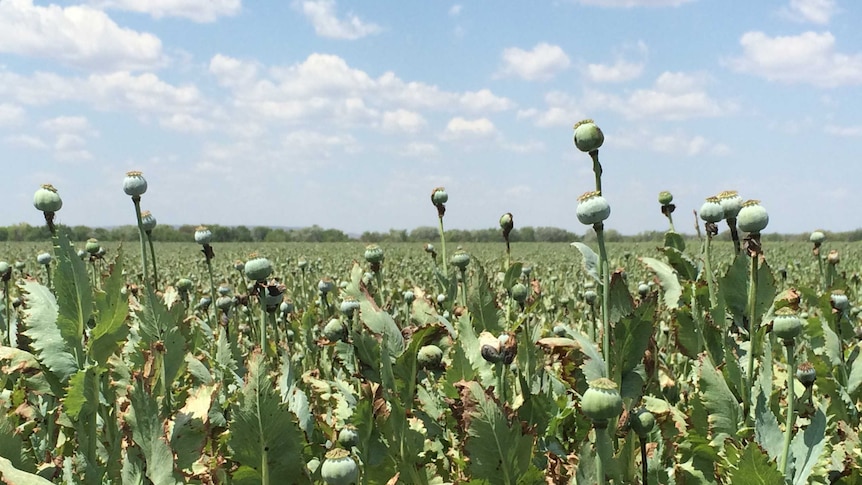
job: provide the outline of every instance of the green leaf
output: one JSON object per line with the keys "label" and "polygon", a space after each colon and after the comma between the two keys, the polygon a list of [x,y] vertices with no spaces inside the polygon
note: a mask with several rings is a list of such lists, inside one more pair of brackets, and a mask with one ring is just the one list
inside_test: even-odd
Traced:
{"label": "green leaf", "polygon": [[498,335],[503,329],[499,322],[498,308],[496,304],[496,298],[494,293],[491,288],[483,267],[476,261],[473,262],[474,270],[471,287],[468,295],[467,306],[473,317],[474,326],[478,332],[487,331]]}
{"label": "green leaf", "polygon": [[733,471],[728,478],[728,483],[732,483],[735,485],[772,485],[784,483],[784,477],[782,473],[778,471],[775,462],[771,461],[755,443],[749,442],[743,451]]}
{"label": "green leaf", "polygon": [[741,412],[739,404],[726,383],[724,377],[712,364],[709,359],[701,359],[700,366],[700,386],[703,396],[704,405],[709,414],[709,420],[712,430],[716,434],[725,434],[731,436],[735,436],[739,428],[739,419]]}
{"label": "green leaf", "polygon": [[[758,385],[755,408],[755,440],[766,452],[772,460],[779,460],[783,451],[783,435],[776,417],[769,406],[768,397],[764,392],[762,385]],[[761,373],[759,380],[763,380],[764,373]]]}
{"label": "green leaf", "polygon": [[659,250],[665,254],[671,267],[679,274],[681,278],[687,281],[696,281],[698,273],[698,268],[694,261],[692,260],[679,249],[672,247],[659,248]]}
{"label": "green leaf", "polygon": [[65,383],[74,374],[79,370],[79,359],[75,356],[78,352],[83,353],[80,339],[71,341],[65,340],[58,326],[58,315],[59,309],[55,297],[48,288],[34,281],[25,281],[21,287],[22,291],[27,293],[24,319],[27,329],[24,334],[32,340],[31,346],[36,352],[41,363],[46,367],[61,381]]}
{"label": "green leaf", "polygon": [[418,367],[417,362],[417,356],[419,349],[435,335],[437,327],[424,327],[416,331],[411,338],[409,346],[405,350],[396,360],[393,370],[394,376],[396,380],[396,389],[400,398],[400,402],[408,411],[412,409],[415,396],[416,379]]}
{"label": "green leaf", "polygon": [[634,304],[632,297],[629,292],[626,284],[623,280],[621,273],[618,270],[611,275],[609,291],[609,320],[611,324],[616,324],[622,318],[631,314],[633,310]]}
{"label": "green leaf", "polygon": [[398,356],[404,349],[404,339],[397,325],[391,315],[377,307],[372,298],[366,294],[366,297],[360,300],[360,319],[365,326],[374,333],[380,335],[386,334],[387,349],[390,356]]}
{"label": "green leaf", "polygon": [[0,455],[0,481],[5,485],[51,485],[51,482],[37,475],[20,470],[13,466],[11,461]]}
{"label": "green leaf", "polygon": [[618,371],[621,375],[625,375],[641,363],[653,332],[653,321],[657,304],[655,296],[651,294],[631,314],[623,318],[614,328],[614,345],[612,351],[618,363]]}
{"label": "green leaf", "polygon": [[[55,241],[54,251],[57,264],[54,274],[54,288],[59,306],[57,325],[64,341],[68,343],[70,348],[77,350],[81,348],[84,330],[92,315],[93,309],[93,294],[87,269],[83,261],[79,257],[63,231],[58,231],[58,235]],[[78,354],[78,367],[83,368],[83,351]]]}
{"label": "green leaf", "polygon": [[856,356],[857,357],[852,364],[847,386],[847,392],[852,396],[860,388],[860,384],[862,384],[862,354]]}
{"label": "green leaf", "polygon": [[741,322],[746,315],[747,301],[747,294],[749,283],[749,272],[750,260],[748,257],[739,255],[735,257],[733,262],[719,282],[719,292],[723,297],[728,311],[734,316],[734,320]]}
{"label": "green leaf", "polygon": [[148,393],[140,376],[135,382],[129,395],[131,405],[129,414],[126,420],[131,428],[133,440],[140,448],[146,463],[145,468],[146,476],[156,485],[177,485],[183,483],[174,469],[174,456],[168,445],[167,438],[164,431],[164,424],[160,415],[159,406],[155,398]]}
{"label": "green leaf", "polygon": [[573,332],[572,336],[578,343],[583,354],[588,358],[582,366],[582,370],[587,382],[603,377],[609,377],[605,375],[605,362],[598,350],[598,346],[587,337],[577,332]]}
{"label": "green leaf", "polygon": [[176,464],[179,469],[189,472],[195,463],[201,459],[206,441],[207,435],[207,423],[215,388],[211,386],[200,386],[190,391],[189,396],[184,405],[177,413],[170,423],[169,431],[171,448],[176,456]]}
{"label": "green leaf", "polygon": [[64,408],[69,416],[75,421],[88,421],[93,418],[98,409],[99,404],[98,377],[96,368],[91,366],[84,370],[79,371],[69,379],[69,387],[63,402]]}
{"label": "green leaf", "polygon": [[229,444],[233,454],[232,459],[242,466],[234,475],[234,480],[238,483],[259,483],[265,473],[273,483],[292,483],[305,474],[305,466],[300,454],[305,440],[293,419],[293,414],[281,404],[280,399],[267,372],[265,357],[256,349],[249,357],[247,378],[239,404],[234,407]]}
{"label": "green leaf", "polygon": [[679,234],[672,231],[667,231],[664,236],[664,249],[672,249],[676,251],[681,252],[685,250],[685,241],[683,237]]}
{"label": "green leaf", "polygon": [[161,299],[156,296],[151,287],[147,286],[145,292],[143,303],[143,310],[140,315],[140,333],[142,338],[142,342],[148,347],[160,341],[165,341],[168,331],[179,328],[182,324],[183,318],[182,314],[183,310],[180,305],[176,305],[170,310],[165,306]]}
{"label": "green leaf", "polygon": [[[19,470],[27,472],[36,472],[36,467],[32,455],[25,444],[21,433],[17,433],[14,424],[4,415],[0,413],[0,457],[4,457],[9,460],[11,466]],[[0,473],[1,478],[3,473]]]}
{"label": "green leaf", "polygon": [[472,402],[470,408],[465,449],[470,458],[469,470],[474,478],[488,480],[492,483],[513,484],[530,469],[533,450],[534,436],[523,433],[520,421],[511,423],[493,398],[488,396],[477,382],[469,382],[468,388]]}
{"label": "green leaf", "polygon": [[109,357],[120,348],[120,344],[126,337],[128,333],[128,326],[124,325],[128,316],[129,304],[125,289],[125,281],[123,275],[122,256],[120,252],[112,268],[111,274],[103,284],[103,291],[97,291],[95,295],[96,309],[96,324],[90,335],[88,346],[88,353],[94,360],[104,367]]}
{"label": "green leaf", "polygon": [[600,277],[598,273],[599,261],[598,255],[588,246],[579,242],[574,242],[570,244],[578,249],[583,256],[585,269],[588,275],[598,282],[600,282]]}
{"label": "green leaf", "polygon": [[503,287],[508,293],[514,285],[518,282],[522,275],[523,263],[519,262],[513,262],[506,271],[503,280]]}
{"label": "green leaf", "polygon": [[793,485],[803,485],[808,483],[808,479],[826,446],[826,437],[827,419],[824,403],[815,413],[809,425],[801,432],[797,432],[791,443],[790,453],[795,471],[793,479]]}
{"label": "green leaf", "polygon": [[664,293],[664,302],[666,307],[671,310],[679,307],[679,300],[682,293],[682,288],[675,272],[672,267],[665,263],[654,258],[642,257],[640,259],[650,270],[654,272]]}

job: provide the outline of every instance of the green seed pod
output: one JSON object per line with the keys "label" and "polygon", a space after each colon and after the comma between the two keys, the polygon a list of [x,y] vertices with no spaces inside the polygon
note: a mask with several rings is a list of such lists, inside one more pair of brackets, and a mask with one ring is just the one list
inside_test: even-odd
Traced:
{"label": "green seed pod", "polygon": [[318,281],[318,289],[320,293],[325,294],[329,293],[334,289],[335,285],[333,281],[329,277],[325,277]]}
{"label": "green seed pod", "polygon": [[282,301],[282,302],[279,307],[279,310],[284,314],[288,314],[294,312],[295,308],[294,303],[290,300],[289,299]]}
{"label": "green seed pod", "polygon": [[194,235],[194,239],[197,244],[205,245],[209,244],[212,240],[212,232],[205,226],[201,225],[196,228]]}
{"label": "green seed pod", "polygon": [[329,341],[334,342],[344,340],[347,338],[347,329],[346,325],[336,318],[332,318],[324,327],[323,332],[324,335]]}
{"label": "green seed pod", "polygon": [[443,352],[437,345],[426,345],[421,347],[417,355],[417,361],[420,367],[427,369],[438,368],[442,362]]}
{"label": "green seed pod", "polygon": [[448,201],[448,195],[443,187],[438,187],[433,189],[431,194],[431,198],[433,205],[438,206],[444,204]]}
{"label": "green seed pod", "polygon": [[594,123],[592,119],[588,119],[577,122],[574,126],[574,144],[580,151],[588,153],[599,149],[602,145],[604,140],[604,136],[600,128]]}
{"label": "green seed pod", "polygon": [[178,280],[176,286],[178,290],[186,292],[191,290],[193,286],[193,282],[189,279],[185,278],[181,278],[183,279]]}
{"label": "green seed pod", "polygon": [[806,361],[798,365],[796,372],[796,377],[806,388],[810,388],[815,383],[816,379],[816,370],[810,362]]}
{"label": "green seed pod", "polygon": [[355,311],[359,309],[360,305],[359,301],[355,298],[351,296],[346,296],[343,300],[340,305],[340,310],[345,316],[352,317]]}
{"label": "green seed pod", "polygon": [[799,335],[802,329],[802,323],[797,313],[788,307],[783,307],[775,312],[775,316],[772,322],[772,332],[780,339],[786,342],[792,342],[795,337]]}
{"label": "green seed pod", "polygon": [[49,184],[44,184],[34,193],[34,207],[38,210],[44,212],[56,212],[60,210],[62,206],[62,201],[58,193],[56,188]]}
{"label": "green seed pod", "polygon": [[404,298],[405,303],[410,304],[412,304],[415,299],[415,295],[413,291],[411,290],[407,290],[402,293],[402,297]]}
{"label": "green seed pod", "polygon": [[233,267],[236,271],[244,272],[245,264],[243,261],[238,260],[234,262]]}
{"label": "green seed pod", "polygon": [[260,295],[261,303],[267,311],[272,312],[277,310],[283,300],[284,294],[286,288],[285,285],[279,283],[275,280],[271,280],[266,286],[261,289]]}
{"label": "green seed pod", "polygon": [[350,455],[349,451],[339,448],[328,451],[325,460],[321,466],[321,477],[327,485],[350,485],[357,483],[359,470],[357,464]]}
{"label": "green seed pod", "polygon": [[220,285],[217,289],[217,293],[222,296],[226,296],[230,295],[231,291],[230,287],[224,285]]}
{"label": "green seed pod", "polygon": [[742,207],[743,201],[736,191],[724,191],[718,194],[717,198],[718,198],[723,210],[725,218],[730,219],[736,218]]}
{"label": "green seed pod", "polygon": [[510,231],[514,228],[513,217],[511,213],[505,213],[500,217],[499,222],[500,226],[503,231]]}
{"label": "green seed pod", "polygon": [[553,327],[552,331],[555,336],[560,337],[567,337],[568,335],[568,330],[565,325],[561,324],[558,324]]}
{"label": "green seed pod", "polygon": [[615,383],[607,378],[599,378],[589,383],[589,387],[582,396],[581,403],[581,408],[583,412],[593,423],[597,427],[602,427],[606,426],[608,420],[617,417],[621,413],[623,405],[622,399]]}
{"label": "green seed pod", "polygon": [[267,258],[261,257],[254,257],[245,263],[244,268],[245,275],[251,280],[259,282],[264,281],[272,274],[272,264]]}
{"label": "green seed pod", "polygon": [[139,197],[145,193],[147,189],[147,182],[140,171],[131,171],[127,173],[123,183],[123,189],[126,194],[132,197]]}
{"label": "green seed pod", "polygon": [[836,310],[840,312],[846,312],[850,307],[849,299],[843,291],[839,290],[836,290],[831,293],[830,298],[831,306]]}
{"label": "green seed pod", "polygon": [[216,299],[216,307],[221,310],[225,312],[229,311],[233,307],[234,303],[234,298],[227,296],[222,296]]}
{"label": "green seed pod", "polygon": [[436,299],[437,299],[438,304],[442,304],[443,303],[447,300],[447,296],[445,294],[441,293],[439,294],[438,294]]}
{"label": "green seed pod", "polygon": [[529,290],[525,284],[519,282],[512,286],[511,293],[513,299],[520,304],[523,304],[526,300],[529,294]]}
{"label": "green seed pod", "polygon": [[210,297],[204,296],[199,301],[195,308],[200,310],[207,311],[212,301]]}
{"label": "green seed pod", "polygon": [[49,253],[40,253],[36,258],[38,263],[42,265],[49,265],[52,261],[52,255]]}
{"label": "green seed pod", "polygon": [[645,283],[641,283],[638,287],[638,293],[641,298],[642,298],[646,297],[650,290],[650,286]]}
{"label": "green seed pod", "polygon": [[465,270],[469,264],[471,259],[469,253],[463,250],[456,250],[450,259],[450,263],[461,270]]}
{"label": "green seed pod", "polygon": [[609,217],[611,210],[609,205],[605,198],[598,192],[587,192],[579,197],[576,212],[577,218],[582,224],[589,225],[594,225],[603,222]]}
{"label": "green seed pod", "polygon": [[658,200],[661,205],[668,205],[673,201],[673,197],[671,193],[668,191],[661,191],[658,196]]}
{"label": "green seed pod", "polygon": [[521,274],[523,277],[528,278],[531,276],[532,271],[533,267],[528,265],[522,267]]}
{"label": "green seed pod", "polygon": [[435,248],[433,245],[434,244],[427,243],[425,244],[424,244],[423,248],[426,253],[436,253]]}
{"label": "green seed pod", "polygon": [[376,244],[367,245],[364,253],[364,257],[366,261],[372,264],[381,264],[384,260],[384,250]]}
{"label": "green seed pod", "polygon": [[761,206],[757,200],[749,200],[744,202],[742,208],[737,216],[738,226],[741,231],[752,233],[759,233],[768,226],[769,218],[766,209]]}
{"label": "green seed pod", "polygon": [[7,262],[3,261],[0,261],[0,277],[7,277],[11,275],[12,269],[11,265]]}
{"label": "green seed pod", "polygon": [[630,425],[633,431],[643,440],[652,430],[655,426],[656,423],[655,416],[645,408],[639,408],[632,416],[630,420]]}
{"label": "green seed pod", "polygon": [[597,294],[595,290],[589,289],[584,292],[584,299],[587,304],[592,305],[596,302],[597,296]]}
{"label": "green seed pod", "polygon": [[101,246],[98,240],[94,238],[91,238],[86,241],[85,249],[89,254],[94,255],[98,252]]}
{"label": "green seed pod", "polygon": [[716,223],[721,221],[724,217],[724,212],[718,198],[714,197],[709,197],[701,207],[699,214],[702,220],[708,223]]}
{"label": "green seed pod", "polygon": [[810,242],[819,245],[826,241],[826,236],[824,232],[820,230],[816,230],[811,233],[809,238]]}
{"label": "green seed pod", "polygon": [[357,445],[359,442],[359,436],[357,431],[355,427],[351,425],[348,425],[341,429],[338,435],[338,440],[339,444],[345,448],[350,448]]}
{"label": "green seed pod", "polygon": [[157,223],[156,218],[152,215],[150,211],[143,211],[141,215],[142,219],[142,226],[145,232],[151,232],[156,227]]}
{"label": "green seed pod", "polygon": [[307,269],[309,264],[307,260],[303,258],[300,258],[297,263],[298,268],[303,271]]}

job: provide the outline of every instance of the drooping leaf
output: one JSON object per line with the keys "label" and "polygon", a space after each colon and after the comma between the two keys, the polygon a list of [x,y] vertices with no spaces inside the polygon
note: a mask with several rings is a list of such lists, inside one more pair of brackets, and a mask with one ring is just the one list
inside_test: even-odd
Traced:
{"label": "drooping leaf", "polygon": [[416,331],[411,338],[409,345],[402,354],[397,357],[393,371],[396,382],[396,389],[399,395],[399,400],[405,407],[408,411],[412,409],[415,396],[416,380],[418,368],[417,357],[420,348],[435,335],[438,327],[426,326]]}
{"label": "drooping leaf", "polygon": [[98,379],[97,370],[92,366],[80,371],[69,379],[69,387],[63,402],[64,408],[69,416],[75,421],[88,421],[93,419],[98,409],[99,403]]}
{"label": "drooping leaf", "polygon": [[682,293],[682,288],[675,272],[672,267],[665,263],[654,258],[642,257],[640,259],[656,276],[663,291],[664,295],[663,299],[666,307],[671,310],[679,307],[679,300]]}
{"label": "drooping leaf", "polygon": [[860,385],[862,385],[862,354],[859,354],[853,362],[848,380],[847,389],[848,394],[853,395],[860,389]]}
{"label": "drooping leaf", "polygon": [[265,357],[257,350],[250,355],[248,365],[248,373],[240,401],[233,411],[230,426],[231,433],[229,443],[233,454],[232,459],[241,465],[234,475],[235,483],[260,483],[262,475],[266,473],[274,483],[293,483],[306,472],[300,453],[304,438],[293,419],[293,415],[281,401],[267,372]]}
{"label": "drooping leaf", "polygon": [[572,335],[579,345],[581,350],[587,359],[581,367],[587,382],[603,377],[608,377],[605,372],[605,361],[598,350],[598,346],[587,337],[575,331]]}
{"label": "drooping leaf", "polygon": [[106,365],[109,356],[119,349],[121,342],[127,337],[128,329],[125,323],[128,316],[129,304],[128,298],[125,292],[125,282],[123,276],[122,255],[119,254],[112,268],[111,274],[104,283],[102,291],[97,291],[95,295],[96,317],[96,324],[91,333],[88,343],[88,352],[91,357],[102,366]]}
{"label": "drooping leaf", "polygon": [[[6,416],[0,414],[0,457],[9,460],[10,466],[24,472],[36,472],[36,466],[32,454],[25,443],[21,434],[15,432],[15,426],[10,422]],[[0,473],[1,478],[3,473]]]}
{"label": "drooping leaf", "polygon": [[384,311],[378,308],[371,297],[369,296],[360,300],[360,319],[365,326],[374,333],[380,335],[386,334],[387,349],[390,356],[398,356],[404,349],[404,339],[397,325],[391,315]]}
{"label": "drooping leaf", "polygon": [[24,334],[32,340],[31,344],[42,364],[64,383],[79,370],[79,360],[76,356],[76,352],[84,353],[80,339],[69,341],[64,339],[62,333],[57,325],[59,308],[54,296],[48,288],[34,281],[25,281],[21,287],[23,291],[27,293],[24,320],[28,328]]}
{"label": "drooping leaf", "polygon": [[600,282],[600,275],[598,274],[599,264],[599,256],[588,246],[580,242],[574,242],[570,244],[578,249],[583,256],[585,269],[588,275],[598,282]]}
{"label": "drooping leaf", "polygon": [[519,262],[513,262],[506,271],[504,275],[503,282],[503,288],[508,292],[519,280],[522,274],[523,263]]}
{"label": "drooping leaf", "polygon": [[13,466],[11,461],[0,455],[0,483],[7,485],[51,485],[51,482],[37,475],[20,470]]}
{"label": "drooping leaf", "polygon": [[692,260],[680,250],[676,248],[667,246],[659,249],[666,257],[671,267],[679,274],[681,278],[687,281],[694,281],[697,279],[698,269],[694,261]]}
{"label": "drooping leaf", "polygon": [[176,456],[176,464],[179,469],[189,472],[195,463],[201,459],[207,437],[207,424],[215,388],[211,386],[200,386],[190,391],[189,396],[184,405],[176,414],[169,424],[169,436],[171,449]]}
{"label": "drooping leaf", "polygon": [[771,461],[757,445],[757,444],[750,441],[742,452],[736,465],[728,478],[728,483],[732,483],[735,485],[772,485],[784,483],[784,475],[778,470],[774,461]]}
{"label": "drooping leaf", "polygon": [[515,484],[520,476],[528,472],[532,465],[531,458],[533,453],[534,437],[529,434],[524,434],[519,420],[512,424],[494,399],[488,396],[478,383],[470,382],[467,387],[472,401],[469,412],[469,425],[467,432],[468,437],[465,446],[466,451],[470,458],[469,470],[474,478],[488,480],[492,483]]}
{"label": "drooping leaf", "polygon": [[182,308],[178,305],[169,310],[164,304],[161,299],[157,297],[151,288],[146,286],[143,302],[143,310],[140,315],[140,334],[143,342],[148,347],[160,341],[164,341],[168,332],[173,329],[178,330],[182,323],[183,318],[182,313]]}
{"label": "drooping leaf", "polygon": [[700,359],[700,385],[703,397],[704,406],[709,413],[709,421],[712,431],[716,434],[726,434],[734,437],[739,428],[740,407],[736,399],[730,390],[721,373],[715,369],[709,359]]}
{"label": "drooping leaf", "polygon": [[803,485],[808,483],[809,478],[826,446],[826,431],[828,419],[826,415],[824,402],[815,413],[809,425],[802,431],[797,433],[791,442],[790,453],[795,470],[793,480],[793,485]]}
{"label": "drooping leaf", "polygon": [[495,334],[499,334],[503,330],[499,322],[499,318],[495,295],[491,288],[483,267],[477,261],[470,266],[474,266],[474,270],[471,287],[468,295],[467,306],[473,317],[474,326],[479,332],[484,331],[488,331]]}
{"label": "drooping leaf", "polygon": [[133,439],[140,449],[144,459],[146,476],[156,485],[178,485],[183,482],[174,469],[174,458],[164,431],[164,422],[160,416],[159,405],[154,397],[146,391],[143,381],[140,377],[135,382],[129,396],[131,403],[129,414],[126,419],[131,429]]}

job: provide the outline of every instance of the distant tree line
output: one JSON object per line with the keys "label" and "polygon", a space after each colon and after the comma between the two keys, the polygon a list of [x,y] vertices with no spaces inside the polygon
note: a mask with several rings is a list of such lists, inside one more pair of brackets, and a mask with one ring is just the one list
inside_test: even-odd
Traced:
{"label": "distant tree line", "polygon": [[[317,225],[301,228],[289,228],[207,225],[212,233],[214,242],[342,242],[356,239],[341,230],[323,228]],[[586,230],[581,234],[554,227],[536,227],[527,226],[515,228],[510,235],[511,242],[554,242],[595,241],[594,231]],[[433,243],[439,239],[437,227],[423,226],[411,230],[391,229],[387,232],[363,232],[358,239],[363,242],[372,243],[390,242]],[[127,225],[108,228],[81,226],[61,226],[77,241],[95,238],[101,241],[120,241],[129,242],[138,240],[138,226]],[[0,228],[0,241],[45,241],[51,237],[45,225],[34,226],[24,223]],[[452,229],[446,231],[447,242],[499,242],[503,239],[499,228],[470,230]],[[195,225],[168,226],[159,224],[153,231],[154,240],[164,242],[190,242],[194,240]],[[605,229],[605,239],[609,242],[663,242],[664,231],[646,231],[633,235],[624,235],[613,229]],[[843,242],[862,241],[862,228],[851,231],[841,232],[826,232],[828,241]],[[762,238],[766,241],[808,241],[809,233],[791,234],[765,233]],[[730,240],[729,231],[724,230],[716,237],[720,240]],[[695,235],[683,235],[689,239],[696,239]]]}

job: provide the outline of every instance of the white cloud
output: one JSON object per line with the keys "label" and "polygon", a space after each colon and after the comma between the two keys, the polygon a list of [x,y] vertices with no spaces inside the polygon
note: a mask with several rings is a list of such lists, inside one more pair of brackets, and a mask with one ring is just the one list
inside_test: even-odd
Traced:
{"label": "white cloud", "polygon": [[0,126],[15,124],[24,118],[24,110],[19,106],[6,103],[0,103]]}
{"label": "white cloud", "polygon": [[578,121],[587,117],[583,111],[582,112],[584,103],[579,103],[575,98],[568,94],[558,91],[553,91],[546,94],[544,98],[547,108],[544,110],[532,109],[520,110],[517,114],[518,119],[532,119],[537,127],[559,127],[566,126],[570,128]]}
{"label": "white cloud", "polygon": [[862,136],[862,125],[841,126],[837,125],[828,125],[823,129],[826,133],[831,135],[845,137],[858,137]]}
{"label": "white cloud", "polygon": [[398,132],[416,133],[422,129],[427,124],[425,119],[418,113],[402,109],[392,111],[383,112],[382,123],[382,128],[387,131]]}
{"label": "white cloud", "polygon": [[539,43],[529,52],[519,48],[505,48],[501,55],[503,63],[496,76],[516,76],[528,80],[547,80],[552,78],[556,73],[569,67],[570,59],[563,50],[558,46],[545,43]]}
{"label": "white cloud", "polygon": [[257,76],[257,65],[253,63],[244,61],[220,54],[216,54],[210,61],[209,68],[210,73],[214,75],[221,84],[227,86],[239,86],[246,85],[253,81]]}
{"label": "white cloud", "polygon": [[722,156],[731,153],[727,145],[712,141],[700,135],[688,135],[679,131],[657,133],[650,129],[639,129],[632,131],[623,131],[615,135],[611,143],[619,146],[636,150],[646,150],[669,155],[680,155],[690,157],[704,155]]}
{"label": "white cloud", "polygon": [[354,40],[380,32],[381,28],[373,23],[367,23],[355,15],[349,14],[343,19],[338,18],[335,0],[303,0],[298,5],[301,11],[311,22],[317,34],[323,37],[338,39]]}
{"label": "white cloud", "polygon": [[321,156],[329,159],[332,155],[332,148],[338,148],[347,151],[355,151],[357,144],[356,139],[351,135],[332,135],[310,130],[298,130],[287,134],[281,140],[284,148],[288,149],[293,153],[297,153],[303,155]]}
{"label": "white cloud", "polygon": [[412,142],[407,144],[404,148],[398,151],[398,155],[413,157],[427,157],[435,155],[440,151],[437,146],[431,143],[421,142]]}
{"label": "white cloud", "polygon": [[502,144],[501,147],[506,150],[518,153],[533,153],[540,152],[545,150],[545,146],[543,142],[534,140],[523,143],[515,143],[507,142]]}
{"label": "white cloud", "polygon": [[448,12],[449,15],[455,17],[453,16],[457,16],[461,13],[463,6],[459,4],[455,4],[450,7],[450,8]]}
{"label": "white cloud", "polygon": [[590,93],[584,97],[596,106],[605,106],[624,115],[628,119],[645,119],[682,120],[695,118],[724,116],[737,110],[737,106],[731,102],[721,102],[711,97],[702,87],[706,82],[706,76],[675,72],[664,72],[657,79],[652,88],[635,90],[626,97],[601,93]]}
{"label": "white cloud", "polygon": [[40,125],[42,128],[48,131],[58,133],[84,133],[88,134],[95,133],[87,118],[82,116],[60,116],[43,121]]}
{"label": "white cloud", "polygon": [[619,83],[629,81],[638,78],[642,74],[644,67],[644,63],[635,63],[622,60],[618,60],[613,64],[589,64],[586,68],[586,74],[589,80],[600,83]]}
{"label": "white cloud", "polygon": [[48,144],[41,139],[35,136],[23,134],[13,135],[4,137],[2,140],[4,144],[26,148],[41,150],[45,150],[49,148]]}
{"label": "white cloud", "polygon": [[493,123],[488,118],[481,118],[470,120],[460,117],[456,117],[451,119],[448,123],[443,136],[446,139],[475,138],[487,137],[496,133],[496,129]]}
{"label": "white cloud", "polygon": [[198,22],[214,22],[218,17],[235,15],[241,10],[242,0],[91,0],[91,4],[99,8],[123,10],[147,14],[155,18],[170,17],[182,17]]}
{"label": "white cloud", "polygon": [[38,57],[54,60],[70,66],[102,71],[147,69],[160,66],[163,62],[160,40],[154,35],[120,27],[103,12],[86,6],[70,6],[65,8],[55,5],[44,7],[33,5],[32,0],[0,0],[0,51],[30,57]]}
{"label": "white cloud", "polygon": [[676,7],[696,0],[575,0],[575,2],[584,5],[603,7],[622,7],[626,8],[639,7]]}
{"label": "white cloud", "polygon": [[862,84],[862,53],[844,54],[835,51],[835,38],[829,31],[821,34],[809,31],[796,36],[784,36],[770,37],[761,32],[748,32],[741,37],[740,42],[743,49],[743,56],[727,61],[728,66],[737,71],[754,75],[771,81],[806,84],[827,88],[848,85]]}
{"label": "white cloud", "polygon": [[512,108],[514,104],[510,99],[496,96],[489,89],[483,89],[473,92],[467,92],[460,96],[459,100],[462,106],[468,110],[477,112],[494,111],[492,112],[504,111]]}
{"label": "white cloud", "polygon": [[837,6],[834,0],[790,0],[789,4],[781,9],[780,12],[783,16],[797,22],[808,22],[821,25],[827,25],[831,18],[837,11]]}
{"label": "white cloud", "polygon": [[170,130],[185,133],[203,133],[213,129],[213,123],[204,119],[185,113],[175,113],[171,115],[160,119],[160,125]]}

